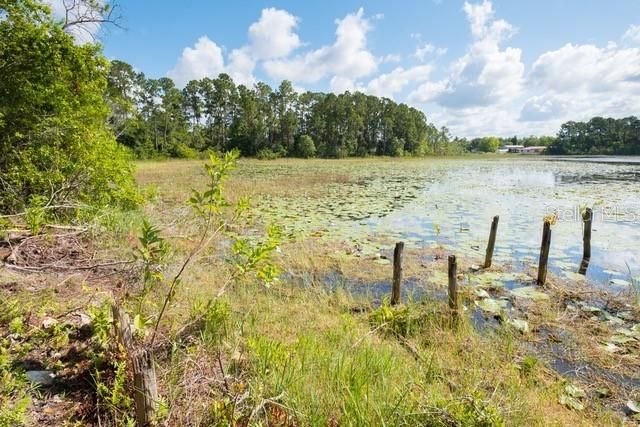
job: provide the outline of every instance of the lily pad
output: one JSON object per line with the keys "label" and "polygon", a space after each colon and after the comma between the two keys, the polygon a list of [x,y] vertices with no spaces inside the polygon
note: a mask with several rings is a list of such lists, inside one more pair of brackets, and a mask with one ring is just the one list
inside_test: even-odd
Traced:
{"label": "lily pad", "polygon": [[609,323],[615,325],[623,325],[624,321],[618,317],[611,314],[605,311],[602,312],[603,315],[605,320]]}
{"label": "lily pad", "polygon": [[518,288],[511,290],[511,293],[516,296],[521,298],[532,299],[537,301],[549,299],[549,296],[543,292],[539,291],[536,286],[528,286],[524,287]]}
{"label": "lily pad", "polygon": [[610,343],[611,342],[617,344],[623,344],[623,345],[629,342],[635,341],[635,339],[631,337],[623,335],[614,335],[609,338]]}
{"label": "lily pad", "polygon": [[490,294],[485,290],[480,288],[474,290],[474,294],[478,297],[481,298],[491,298]]}
{"label": "lily pad", "polygon": [[586,394],[584,390],[574,385],[569,384],[565,386],[564,390],[566,394],[572,397],[577,398],[582,398],[586,397]]}
{"label": "lily pad", "polygon": [[622,276],[623,274],[619,272],[611,270],[603,270],[603,273],[612,276]]}
{"label": "lily pad", "polygon": [[612,285],[619,286],[629,286],[630,284],[630,282],[622,279],[612,279],[608,282]]}
{"label": "lily pad", "polygon": [[585,408],[584,404],[583,404],[577,399],[573,397],[569,396],[565,394],[562,394],[559,399],[560,404],[561,404],[571,409],[578,411],[583,411]]}
{"label": "lily pad", "polygon": [[475,304],[484,311],[494,314],[499,314],[503,309],[507,307],[508,304],[507,300],[491,298],[486,298],[479,301],[476,301]]}
{"label": "lily pad", "polygon": [[605,344],[604,345],[600,346],[603,350],[609,353],[615,353],[623,349],[613,343],[609,342]]}
{"label": "lily pad", "polygon": [[529,330],[529,325],[527,321],[519,319],[507,319],[506,323],[510,325],[516,329],[524,333],[528,333],[530,329]]}
{"label": "lily pad", "polygon": [[587,312],[596,313],[601,311],[601,309],[597,307],[586,304],[581,304],[581,310]]}

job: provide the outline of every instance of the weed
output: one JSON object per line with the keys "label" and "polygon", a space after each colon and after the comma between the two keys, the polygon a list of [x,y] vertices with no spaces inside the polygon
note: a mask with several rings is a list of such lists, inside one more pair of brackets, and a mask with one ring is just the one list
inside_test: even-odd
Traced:
{"label": "weed", "polygon": [[127,365],[125,360],[119,360],[114,363],[114,374],[112,378],[108,380],[104,378],[104,373],[98,370],[95,371],[94,379],[98,401],[98,405],[104,408],[106,412],[113,415],[115,425],[135,425],[134,419],[129,415],[133,407],[133,401],[129,396],[128,390],[126,389],[127,379]]}
{"label": "weed", "polygon": [[0,341],[0,427],[11,427],[25,424],[26,420],[27,409],[31,401],[27,392],[29,388],[27,380],[23,373],[12,369],[8,350]]}
{"label": "weed", "polygon": [[88,310],[89,315],[92,321],[92,330],[94,338],[101,349],[107,349],[110,342],[112,322],[111,319],[111,309],[109,301],[104,301],[101,305],[95,306],[90,306]]}

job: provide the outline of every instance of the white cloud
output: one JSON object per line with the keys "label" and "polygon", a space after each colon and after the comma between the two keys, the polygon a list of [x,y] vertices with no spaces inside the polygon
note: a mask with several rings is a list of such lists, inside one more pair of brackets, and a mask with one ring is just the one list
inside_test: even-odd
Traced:
{"label": "white cloud", "polygon": [[229,55],[229,63],[225,71],[231,76],[236,83],[251,86],[256,82],[253,72],[256,63],[249,50],[246,48],[234,49]]}
{"label": "white cloud", "polygon": [[559,49],[542,54],[534,63],[528,80],[538,87],[558,93],[567,93],[574,94],[578,92],[595,93],[600,92],[623,91],[637,92],[640,88],[640,48],[620,48],[614,43],[609,43],[606,47],[600,48],[594,45],[579,45],[567,44]]}
{"label": "white cloud", "polygon": [[401,61],[401,56],[397,54],[388,54],[381,58],[380,61],[382,63],[396,63]]}
{"label": "white cloud", "polygon": [[201,36],[193,47],[187,47],[183,50],[182,54],[174,68],[168,74],[176,83],[177,86],[182,87],[189,81],[195,79],[200,79],[204,77],[214,77],[225,71],[224,60],[222,50],[218,45],[206,36]]}
{"label": "white cloud", "polygon": [[519,119],[522,121],[529,121],[533,122],[538,121],[544,121],[563,116],[567,110],[567,105],[561,98],[550,96],[533,96],[525,102],[521,110]]}
{"label": "white cloud", "polygon": [[249,44],[231,51],[228,55],[226,65],[222,48],[206,36],[200,37],[194,46],[185,48],[173,69],[168,72],[168,76],[174,79],[179,87],[186,84],[189,80],[207,77],[215,78],[220,73],[227,73],[239,84],[252,85],[256,81],[253,72],[258,61],[271,58],[278,58],[286,56],[300,45],[299,37],[294,31],[299,19],[283,10],[269,8],[262,10],[259,20],[250,25],[248,32]]}
{"label": "white cloud", "polygon": [[334,43],[291,58],[269,60],[264,63],[265,70],[270,77],[277,80],[287,79],[298,82],[314,83],[328,76],[332,76],[344,80],[361,78],[376,71],[378,64],[378,59],[366,48],[367,34],[371,28],[369,19],[365,18],[362,7],[356,13],[350,14],[341,19],[336,21],[336,39]]}
{"label": "white cloud", "polygon": [[627,30],[623,36],[623,40],[631,43],[640,44],[640,25],[630,25],[630,26]]}
{"label": "white cloud", "polygon": [[392,98],[398,93],[405,89],[410,84],[427,80],[433,68],[431,65],[420,65],[406,69],[398,67],[388,73],[380,75],[370,81],[367,85],[366,91],[374,95]]}
{"label": "white cloud", "polygon": [[273,8],[262,9],[261,18],[249,27],[250,50],[255,59],[268,59],[284,57],[300,46],[301,42],[298,36],[294,31],[299,19],[286,11]]}
{"label": "white cloud", "polygon": [[509,47],[502,49],[501,44],[515,33],[515,28],[503,19],[496,20],[491,2],[486,0],[479,4],[471,4],[466,1],[463,8],[469,22],[473,41],[465,55],[459,58],[451,65],[449,75],[441,81],[423,84],[412,93],[409,98],[415,101],[434,101],[445,108],[460,109],[493,105],[507,102],[520,94],[524,70],[524,65],[521,60],[521,49]]}
{"label": "white cloud", "polygon": [[422,62],[432,53],[438,56],[446,53],[448,48],[436,48],[433,44],[429,43],[425,43],[417,46],[414,54],[415,58]]}
{"label": "white cloud", "polygon": [[433,82],[429,81],[420,85],[414,90],[410,93],[408,99],[410,102],[421,103],[425,103],[433,101],[446,92],[448,83],[447,80],[441,80]]}
{"label": "white cloud", "polygon": [[335,93],[342,93],[348,91],[354,92],[355,91],[363,91],[363,88],[353,79],[345,77],[339,76],[335,76],[331,78],[329,85],[331,91]]}

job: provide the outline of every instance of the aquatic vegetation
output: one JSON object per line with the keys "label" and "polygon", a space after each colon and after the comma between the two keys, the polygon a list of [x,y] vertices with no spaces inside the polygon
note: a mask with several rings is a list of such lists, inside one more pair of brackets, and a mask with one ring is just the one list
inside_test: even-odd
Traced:
{"label": "aquatic vegetation", "polygon": [[[625,263],[630,263],[633,269],[640,269],[640,260],[633,255],[638,243],[637,231],[640,227],[640,205],[633,182],[640,166],[619,164],[608,165],[536,160],[501,162],[493,160],[461,159],[456,160],[372,162],[363,167],[362,161],[348,161],[327,165],[317,162],[301,164],[292,162],[272,163],[247,162],[238,172],[240,179],[264,179],[282,174],[305,183],[298,188],[286,186],[256,197],[256,213],[261,218],[283,221],[287,234],[298,239],[311,238],[330,240],[361,241],[365,239],[374,247],[402,239],[409,247],[430,248],[440,246],[461,256],[479,258],[483,257],[491,219],[495,214],[501,217],[494,259],[498,263],[509,263],[515,266],[536,264],[543,218],[550,214],[556,221],[553,231],[550,264],[551,271],[572,280],[582,280],[576,273],[582,254],[582,223],[580,206],[594,205],[593,255],[586,279],[605,285],[626,271]],[[328,174],[341,179],[320,179]]]}

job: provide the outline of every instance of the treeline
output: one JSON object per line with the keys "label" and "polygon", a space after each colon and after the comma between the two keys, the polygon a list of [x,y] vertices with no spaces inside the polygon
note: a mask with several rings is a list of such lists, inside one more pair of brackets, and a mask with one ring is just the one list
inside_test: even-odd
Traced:
{"label": "treeline", "polygon": [[617,119],[611,118],[595,117],[587,122],[578,122],[570,121],[562,125],[555,141],[550,145],[548,150],[549,154],[572,155],[588,154],[597,155],[640,155],[640,119],[631,116],[625,118]]}
{"label": "treeline", "polygon": [[312,92],[297,93],[290,82],[284,80],[275,91],[265,83],[257,83],[251,88],[237,84],[225,73],[216,77],[190,81],[183,89],[179,89],[170,78],[151,79],[136,71],[127,63],[115,60],[111,63],[107,98],[112,110],[110,122],[118,141],[129,148],[141,159],[159,156],[191,157],[202,151],[238,149],[243,155],[270,158],[287,156],[339,158],[348,156],[453,154],[464,150],[464,144],[452,139],[446,127],[439,129],[427,121],[424,113],[405,104],[399,104],[389,99],[357,93],[332,94]]}

